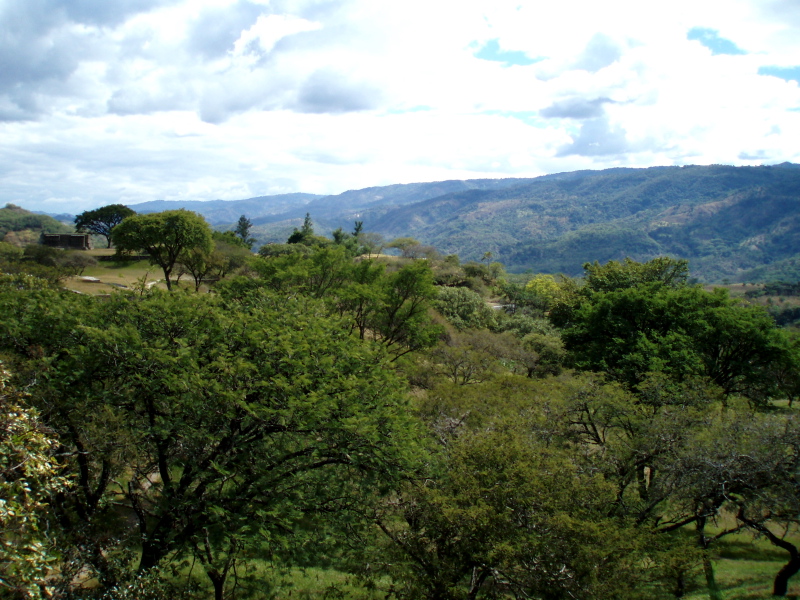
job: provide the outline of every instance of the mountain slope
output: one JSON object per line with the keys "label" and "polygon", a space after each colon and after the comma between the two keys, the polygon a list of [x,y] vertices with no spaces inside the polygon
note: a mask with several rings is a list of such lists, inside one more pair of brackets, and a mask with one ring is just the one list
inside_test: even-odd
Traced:
{"label": "mountain slope", "polygon": [[755,167],[707,166],[657,167],[646,169],[623,168],[555,174],[529,179],[478,180],[404,184],[353,190],[333,196],[294,194],[237,201],[144,203],[132,207],[140,211],[185,207],[203,214],[213,225],[230,226],[242,213],[251,218],[258,242],[283,241],[309,212],[318,234],[327,234],[338,226],[349,230],[355,220],[363,221],[365,230],[383,234],[386,238],[412,236],[446,254],[456,253],[464,260],[478,260],[488,251],[513,271],[582,273],[582,263],[631,257],[642,261],[664,253],[690,259],[693,273],[708,280],[745,277],[771,278],[791,272],[795,257],[800,265],[800,166],[787,163],[774,166]]}
{"label": "mountain slope", "polygon": [[250,198],[251,199],[226,201],[222,200],[206,201],[173,201],[159,200],[130,205],[129,207],[139,213],[149,213],[180,209],[190,210],[202,215],[211,225],[234,224],[243,213],[253,220],[262,217],[285,213],[292,210],[303,211],[306,204],[321,197],[313,194],[297,193],[288,194]]}
{"label": "mountain slope", "polygon": [[695,272],[706,277],[727,277],[798,253],[796,217],[800,217],[800,169],[783,166],[761,167],[692,166],[589,172],[576,177],[541,178],[501,190],[458,192],[384,212],[371,221],[369,211],[364,214],[365,226],[389,236],[410,235],[435,246],[444,253],[458,253],[462,259],[479,259],[487,250],[511,269],[580,274],[582,262],[630,257],[644,259],[663,253],[690,258]]}
{"label": "mountain slope", "polygon": [[73,231],[72,227],[49,216],[31,212],[13,204],[7,204],[4,208],[0,208],[0,241],[20,246],[38,242],[41,233],[67,233]]}

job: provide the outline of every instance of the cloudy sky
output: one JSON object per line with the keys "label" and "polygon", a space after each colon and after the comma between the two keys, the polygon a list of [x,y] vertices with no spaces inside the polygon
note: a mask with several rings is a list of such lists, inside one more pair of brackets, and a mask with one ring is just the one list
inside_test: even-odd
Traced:
{"label": "cloudy sky", "polygon": [[656,3],[639,0],[402,0],[0,0],[0,205],[11,202],[33,210],[72,213],[109,203],[134,203],[157,199],[236,199],[298,191],[326,194],[378,185],[463,178],[530,176],[580,169],[717,163],[748,165],[800,162],[800,0],[674,0]]}

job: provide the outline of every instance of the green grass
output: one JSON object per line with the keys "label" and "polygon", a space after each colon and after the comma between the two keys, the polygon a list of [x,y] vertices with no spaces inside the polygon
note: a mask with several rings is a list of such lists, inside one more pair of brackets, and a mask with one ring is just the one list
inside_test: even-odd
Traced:
{"label": "green grass", "polygon": [[[775,576],[788,560],[788,554],[763,539],[753,540],[751,534],[744,533],[724,538],[719,541],[716,550],[719,558],[714,563],[717,582],[725,600],[751,600],[772,598],[772,587]],[[702,573],[693,582],[690,593],[684,597],[688,600],[708,599],[708,595]],[[800,594],[800,578],[796,577],[790,581],[788,598],[798,598]],[[792,537],[795,544],[799,541],[796,534]]]}
{"label": "green grass", "polygon": [[[156,265],[151,265],[148,260],[118,262],[114,261],[99,261],[97,265],[85,269],[81,276],[67,278],[64,283],[65,288],[87,294],[94,295],[108,294],[114,291],[127,288],[132,290],[143,281],[153,284],[162,289],[166,289],[166,285],[163,280],[163,271]],[[96,257],[109,256],[114,254],[114,249],[101,248],[87,251],[88,255]],[[183,276],[180,282],[180,286],[195,289],[191,277]],[[98,278],[100,282],[94,282],[84,281],[85,277]]]}
{"label": "green grass", "polygon": [[[278,568],[266,561],[253,561],[250,566],[238,570],[238,580],[235,585],[238,590],[238,596],[255,600],[310,600],[314,599],[331,600],[382,600],[386,597],[390,582],[384,581],[374,589],[369,589],[353,575],[335,570],[312,567],[300,568]],[[199,564],[195,564],[191,571],[184,569],[174,582],[180,588],[191,582],[191,587],[198,590],[196,596],[202,598],[213,596],[212,585]],[[234,577],[231,573],[225,587],[229,590],[234,585]]]}

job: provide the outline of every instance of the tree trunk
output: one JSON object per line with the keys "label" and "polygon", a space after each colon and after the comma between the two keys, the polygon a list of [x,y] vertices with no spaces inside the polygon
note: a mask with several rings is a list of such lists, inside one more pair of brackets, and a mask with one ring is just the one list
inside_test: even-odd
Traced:
{"label": "tree trunk", "polygon": [[160,544],[154,544],[146,541],[142,543],[142,552],[138,569],[138,573],[143,573],[157,566],[164,555],[163,551]]}
{"label": "tree trunk", "polygon": [[212,582],[214,589],[214,600],[224,600],[224,588],[227,573],[223,572],[221,573],[215,569],[206,572],[207,573]]}
{"label": "tree trunk", "polygon": [[698,539],[698,543],[704,551],[703,562],[703,568],[710,600],[723,600],[720,590],[716,581],[713,564],[707,552],[710,545],[710,541],[704,534],[704,530],[706,519],[703,516],[696,521],[696,530]]}
{"label": "tree trunk", "polygon": [[674,590],[674,594],[675,598],[683,598],[685,594],[686,590],[685,572],[682,571],[678,573],[676,579],[676,585]]}
{"label": "tree trunk", "polygon": [[788,562],[782,567],[775,577],[773,585],[773,596],[784,597],[788,594],[788,584],[791,577],[800,572],[800,552],[795,545],[779,537],[762,523],[757,522],[747,519],[743,515],[743,510],[740,510],[738,518],[749,527],[763,534],[774,545],[788,552],[790,557]]}
{"label": "tree trunk", "polygon": [[773,588],[773,596],[777,596],[782,597],[787,595],[789,579],[800,571],[800,554],[795,546],[787,542],[786,545],[793,547],[790,551],[790,560],[778,573],[775,578]]}
{"label": "tree trunk", "polygon": [[646,466],[642,465],[636,466],[636,472],[638,492],[641,500],[645,502],[649,501],[649,491],[648,486],[647,475],[645,471]]}

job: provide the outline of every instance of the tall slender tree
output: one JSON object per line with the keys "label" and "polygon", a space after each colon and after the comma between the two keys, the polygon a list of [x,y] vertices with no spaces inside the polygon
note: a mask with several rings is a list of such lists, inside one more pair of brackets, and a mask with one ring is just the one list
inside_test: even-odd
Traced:
{"label": "tall slender tree", "polygon": [[234,230],[235,235],[250,249],[256,240],[250,236],[250,231],[252,227],[252,221],[244,215],[241,215]]}

